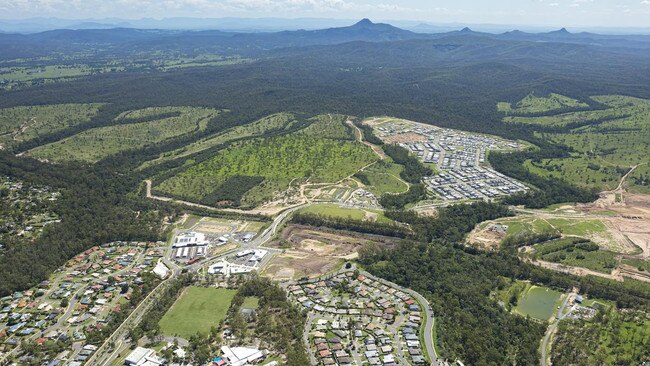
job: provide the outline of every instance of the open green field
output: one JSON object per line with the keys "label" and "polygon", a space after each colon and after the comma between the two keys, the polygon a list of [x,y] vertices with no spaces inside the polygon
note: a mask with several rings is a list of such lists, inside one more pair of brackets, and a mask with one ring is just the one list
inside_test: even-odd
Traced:
{"label": "open green field", "polygon": [[250,62],[253,60],[239,57],[240,56],[225,56],[209,54],[204,54],[193,57],[185,57],[173,58],[166,60],[165,59],[159,69],[165,71],[181,68],[204,67],[210,67],[232,65]]}
{"label": "open green field", "polygon": [[408,191],[409,187],[408,183],[404,182],[400,177],[403,167],[390,161],[390,157],[365,169],[363,172],[371,184],[365,188],[377,196],[381,196],[387,193],[403,193]]}
{"label": "open green field", "polygon": [[0,145],[7,146],[12,146],[18,143],[61,131],[67,128],[88,122],[95,116],[102,104],[65,104],[34,106],[23,106],[10,108],[0,109]]}
{"label": "open green field", "polygon": [[538,97],[533,94],[529,95],[514,105],[514,107],[511,103],[503,102],[497,104],[498,111],[515,114],[527,114],[547,112],[557,110],[569,108],[583,108],[588,107],[588,104],[559,94],[552,93],[546,97]]}
{"label": "open green field", "polygon": [[[95,162],[109,156],[120,152],[144,147],[186,134],[203,130],[207,127],[208,121],[220,112],[213,109],[189,107],[153,107],[135,111],[125,112],[116,118],[116,125],[91,129],[54,143],[38,147],[29,151],[28,154],[34,157],[54,161],[61,161],[72,160],[88,162]],[[152,119],[145,122],[138,122],[139,119]],[[175,117],[164,114],[177,113]],[[159,119],[154,118],[160,115],[164,115]]]}
{"label": "open green field", "polygon": [[[350,176],[377,159],[370,148],[355,141],[341,140],[336,128],[331,128],[332,135],[323,134],[319,137],[312,136],[302,130],[286,135],[262,139],[255,139],[238,142],[219,152],[212,158],[191,166],[178,174],[164,181],[156,187],[155,191],[199,202],[209,196],[222,185],[229,184],[229,180],[235,178],[244,181],[252,181],[248,177],[262,177],[262,182],[251,187],[242,188],[241,197],[241,206],[251,207],[272,199],[279,192],[286,190],[290,182],[295,180],[302,181],[308,180],[312,183],[333,183]],[[341,125],[341,120],[330,122]]]}
{"label": "open green field", "polygon": [[508,116],[504,118],[504,122],[508,123],[525,124],[554,127],[560,127],[588,121],[594,121],[602,119],[613,119],[626,117],[627,113],[625,109],[613,108],[609,109],[561,113],[553,115],[535,117],[525,116]]}
{"label": "open green field", "polygon": [[633,267],[638,269],[639,270],[647,272],[650,272],[650,261],[646,260],[638,259],[624,259],[623,258],[622,263]]}
{"label": "open green field", "polygon": [[553,232],[557,231],[545,219],[528,216],[521,216],[510,219],[499,220],[498,223],[509,226],[506,232],[506,237],[526,235],[532,233],[539,234],[537,233]]}
{"label": "open green field", "polygon": [[536,132],[537,136],[569,147],[573,149],[570,157],[558,159],[544,159],[540,161],[526,161],[526,167],[535,174],[565,179],[575,184],[602,189],[611,189],[617,186],[620,179],[633,165],[642,164],[641,169],[630,177],[629,183],[632,191],[650,192],[650,181],[643,178],[650,177],[650,171],[642,165],[650,163],[650,100],[615,95],[593,96],[593,100],[605,105],[608,109],[566,113],[537,117],[505,117],[503,122],[556,127],[563,127],[567,131],[547,132]]}
{"label": "open green field", "polygon": [[385,217],[381,210],[373,210],[341,207],[336,204],[316,204],[303,208],[298,211],[301,213],[309,213],[323,216],[339,218],[347,218],[355,220],[375,220],[378,222],[388,223],[393,221]]}
{"label": "open green field", "polygon": [[524,316],[529,316],[541,320],[549,320],[553,315],[560,303],[563,295],[559,292],[548,288],[535,286],[533,285],[523,291],[517,305],[513,311]]}
{"label": "open green field", "polygon": [[245,297],[244,301],[241,307],[241,308],[250,309],[257,309],[259,306],[259,298],[257,297]]}
{"label": "open green field", "polygon": [[183,223],[182,228],[185,229],[190,229],[202,219],[203,218],[197,215],[192,214],[188,216],[187,220]]}
{"label": "open green field", "polygon": [[615,166],[605,165],[601,165],[582,157],[573,157],[562,159],[543,159],[539,162],[533,162],[528,160],[523,164],[528,170],[538,175],[563,179],[570,181],[582,186],[590,186],[597,187],[602,190],[610,190],[616,188],[622,176],[617,170]]}
{"label": "open green field", "polygon": [[602,221],[593,219],[573,219],[555,218],[545,219],[548,223],[558,229],[562,234],[572,236],[578,236],[587,237],[599,234],[607,234],[607,228]]}
{"label": "open green field", "polygon": [[0,68],[0,80],[13,81],[21,81],[21,82],[40,79],[51,79],[75,77],[83,76],[91,74],[93,70],[86,65],[76,65],[72,66],[64,65],[48,65],[46,66],[32,68],[28,67],[12,67]]}
{"label": "open green field", "polygon": [[503,224],[508,226],[505,238],[522,237],[533,234],[548,233],[558,233],[565,237],[578,237],[591,240],[603,248],[616,252],[616,251],[625,252],[623,245],[616,240],[603,221],[596,219],[558,218],[546,218],[531,216],[516,216],[516,217],[498,220],[497,223]]}
{"label": "open green field", "polygon": [[310,119],[311,124],[296,134],[314,137],[326,137],[330,139],[343,140],[354,140],[355,138],[353,129],[349,125],[345,124],[346,117],[342,115],[335,115],[330,114],[326,115],[320,115]]}
{"label": "open green field", "polygon": [[271,132],[283,131],[297,126],[299,122],[293,114],[287,113],[277,113],[245,125],[230,128],[211,136],[204,138],[175,150],[169,151],[161,154],[158,158],[144,162],[138,169],[144,169],[154,165],[181,158],[239,139],[254,137],[261,137]]}
{"label": "open green field", "polygon": [[176,301],[159,322],[161,333],[168,336],[178,336],[187,339],[191,336],[199,332],[208,333],[211,327],[216,325],[224,318],[236,291],[227,289],[217,288],[188,287]]}

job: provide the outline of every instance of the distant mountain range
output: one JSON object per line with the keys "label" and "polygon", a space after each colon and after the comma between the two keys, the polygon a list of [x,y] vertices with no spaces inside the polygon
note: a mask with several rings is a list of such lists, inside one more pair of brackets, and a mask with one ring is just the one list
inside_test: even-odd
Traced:
{"label": "distant mountain range", "polygon": [[[188,54],[211,53],[226,55],[238,55],[257,58],[272,54],[287,54],[304,52],[301,48],[332,45],[342,45],[352,42],[387,43],[430,40],[434,42],[412,44],[408,43],[384,45],[385,50],[409,47],[416,49],[423,47],[422,54],[429,54],[432,49],[462,47],[466,50],[486,50],[491,48],[499,50],[508,49],[528,50],[522,57],[545,58],[544,52],[554,53],[556,49],[571,52],[585,52],[603,49],[610,53],[648,56],[650,49],[650,36],[640,35],[603,35],[592,33],[572,33],[565,29],[542,33],[529,33],[517,30],[498,34],[474,31],[469,28],[441,33],[418,33],[382,23],[374,23],[367,18],[352,25],[323,29],[249,33],[212,30],[197,31],[123,28],[70,30],[62,29],[30,34],[0,34],[0,60],[46,56],[54,53],[87,52],[97,55],[125,55],[134,53],[171,50]],[[366,48],[359,45],[353,45],[349,47]]]}
{"label": "distant mountain range", "polygon": [[[35,33],[60,29],[73,29],[77,30],[92,29],[130,28],[145,29],[188,30],[217,30],[233,32],[276,32],[288,30],[313,30],[337,27],[343,27],[355,21],[350,19],[310,18],[237,18],[233,17],[221,18],[202,18],[175,17],[162,19],[143,18],[139,19],[122,19],[116,18],[92,19],[33,18],[16,20],[0,19],[0,33]],[[522,25],[476,24],[446,23],[432,24],[419,21],[397,20],[386,20],[383,22],[392,24],[403,29],[419,33],[442,33],[461,29],[467,26],[477,30],[496,34],[516,29],[534,33],[551,31],[552,27]],[[614,28],[598,27],[569,29],[574,32],[581,32],[585,31],[602,34],[650,34],[650,26],[645,28]]]}

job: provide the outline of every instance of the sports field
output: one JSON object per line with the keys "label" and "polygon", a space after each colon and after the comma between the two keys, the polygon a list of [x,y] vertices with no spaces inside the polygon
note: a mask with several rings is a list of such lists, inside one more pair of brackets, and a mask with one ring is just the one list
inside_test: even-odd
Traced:
{"label": "sports field", "polygon": [[216,325],[224,318],[233,298],[236,293],[235,290],[195,287],[188,287],[176,301],[159,322],[161,333],[167,336],[178,336],[187,339],[198,332],[208,332],[212,326]]}
{"label": "sports field", "polygon": [[562,297],[562,293],[548,288],[535,286],[531,286],[524,292],[519,300],[517,305],[514,310],[516,313],[541,320],[547,320],[551,318],[559,305]]}

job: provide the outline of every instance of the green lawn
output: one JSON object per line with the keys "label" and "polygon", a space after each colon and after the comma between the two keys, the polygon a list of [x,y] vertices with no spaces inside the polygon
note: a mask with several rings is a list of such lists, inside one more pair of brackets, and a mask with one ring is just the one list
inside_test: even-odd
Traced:
{"label": "green lawn", "polygon": [[559,305],[562,295],[560,292],[544,287],[532,286],[526,290],[518,301],[518,305],[514,308],[516,313],[541,320],[549,320],[553,315]]}
{"label": "green lawn", "polygon": [[393,221],[385,217],[383,212],[379,210],[372,210],[341,207],[336,204],[316,204],[303,208],[298,212],[303,213],[309,213],[323,216],[341,218],[349,218],[355,220],[364,220],[367,216],[366,211],[377,215],[377,222],[381,222],[388,223]]}
{"label": "green lawn", "polygon": [[250,309],[257,309],[259,305],[259,298],[257,297],[245,297],[244,301],[241,307],[241,308]]}
{"label": "green lawn", "polygon": [[210,288],[192,287],[188,287],[163,317],[159,323],[161,329],[161,333],[168,336],[178,336],[187,339],[198,332],[208,332],[212,326],[216,326],[224,318],[236,291],[234,290]]}

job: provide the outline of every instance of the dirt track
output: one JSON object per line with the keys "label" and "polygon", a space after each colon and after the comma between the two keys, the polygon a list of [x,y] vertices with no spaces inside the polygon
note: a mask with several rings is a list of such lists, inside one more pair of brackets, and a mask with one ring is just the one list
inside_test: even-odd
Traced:
{"label": "dirt track", "polygon": [[344,232],[327,229],[319,229],[298,225],[288,225],[282,233],[282,239],[269,243],[269,247],[283,249],[283,253],[275,256],[266,268],[263,274],[279,280],[293,279],[305,276],[309,277],[318,276],[332,271],[345,260],[356,258],[360,248],[369,242],[374,242],[383,247],[392,247],[398,243],[399,239],[375,235],[370,235]]}

